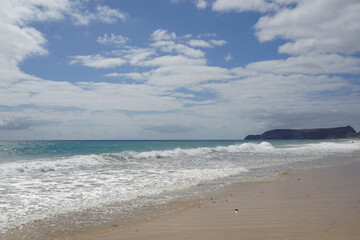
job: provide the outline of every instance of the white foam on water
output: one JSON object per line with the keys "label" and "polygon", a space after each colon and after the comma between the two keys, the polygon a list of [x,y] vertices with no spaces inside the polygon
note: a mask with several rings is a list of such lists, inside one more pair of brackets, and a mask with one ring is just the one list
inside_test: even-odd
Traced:
{"label": "white foam on water", "polygon": [[311,161],[330,154],[346,153],[360,150],[360,142],[340,141],[338,142],[325,142],[314,144],[303,144],[275,147],[268,142],[256,143],[246,143],[235,145],[186,149],[178,148],[171,150],[159,151],[108,153],[101,154],[79,155],[70,157],[42,159],[25,161],[0,163],[0,232],[39,219],[50,218],[55,215],[84,210],[118,202],[123,202],[188,188],[205,182],[241,174],[250,174],[253,168],[263,168],[300,161]]}
{"label": "white foam on water", "polygon": [[131,157],[136,158],[142,159],[157,158],[167,158],[171,157],[190,156],[201,156],[206,155],[210,153],[223,152],[233,153],[238,152],[261,152],[271,150],[275,148],[268,142],[263,142],[259,144],[251,143],[245,143],[237,145],[221,146],[216,147],[212,148],[206,147],[187,149],[176,148],[175,150],[161,151],[153,151],[137,153],[132,153]]}
{"label": "white foam on water", "polygon": [[[146,159],[145,162],[141,153],[129,157],[129,153],[125,158],[122,154],[108,154],[77,156],[59,159],[47,159],[25,162],[12,162],[0,165],[0,192],[1,196],[0,205],[0,231],[4,232],[8,229],[39,219],[49,218],[53,215],[79,211],[103,205],[156,195],[166,192],[179,190],[194,186],[202,182],[225,177],[247,171],[244,167],[215,164],[211,165],[192,164],[186,165],[186,159],[164,158],[165,155],[172,156],[184,156],[184,151],[173,150],[171,154],[166,151],[162,153],[163,161],[157,162]],[[153,160],[157,160],[159,158],[154,154]],[[152,154],[146,154],[147,158]]]}

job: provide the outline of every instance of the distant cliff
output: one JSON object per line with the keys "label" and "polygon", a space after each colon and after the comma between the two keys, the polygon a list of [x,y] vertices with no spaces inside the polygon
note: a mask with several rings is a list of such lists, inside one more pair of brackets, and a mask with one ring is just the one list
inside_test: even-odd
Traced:
{"label": "distant cliff", "polygon": [[345,127],[329,128],[307,129],[297,129],[299,130],[292,129],[278,129],[267,131],[259,135],[249,135],[245,137],[245,140],[268,140],[272,139],[276,140],[287,139],[333,139],[356,138],[360,138],[360,131],[358,134],[350,125]]}

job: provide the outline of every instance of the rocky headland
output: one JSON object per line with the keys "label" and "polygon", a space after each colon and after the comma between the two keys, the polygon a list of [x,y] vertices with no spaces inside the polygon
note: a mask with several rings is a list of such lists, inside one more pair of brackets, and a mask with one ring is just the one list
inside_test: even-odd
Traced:
{"label": "rocky headland", "polygon": [[245,140],[268,140],[272,139],[274,140],[297,139],[337,139],[356,138],[360,138],[360,132],[356,132],[353,127],[349,126],[344,127],[328,128],[304,129],[276,129],[265,132],[259,135],[249,135],[245,137]]}

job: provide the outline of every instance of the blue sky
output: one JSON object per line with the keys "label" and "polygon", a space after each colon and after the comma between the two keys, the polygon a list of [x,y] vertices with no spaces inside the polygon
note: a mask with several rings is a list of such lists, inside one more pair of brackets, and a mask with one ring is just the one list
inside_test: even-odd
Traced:
{"label": "blue sky", "polygon": [[129,1],[83,0],[2,0],[0,7],[0,139],[241,139],[248,134],[260,133],[271,128],[308,128],[342,126],[351,125],[360,131],[360,80],[360,46],[357,42],[360,38],[360,3],[355,0],[252,0],[135,0]]}

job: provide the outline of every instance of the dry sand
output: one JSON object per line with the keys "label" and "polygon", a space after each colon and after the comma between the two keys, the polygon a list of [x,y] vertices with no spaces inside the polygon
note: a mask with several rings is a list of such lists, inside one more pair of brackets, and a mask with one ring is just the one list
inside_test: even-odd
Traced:
{"label": "dry sand", "polygon": [[[167,240],[179,239],[216,240],[224,239],[228,240],[272,239],[276,240],[287,239],[311,240],[322,239],[330,240],[334,239],[355,240],[360,240],[360,163],[353,163],[347,165],[288,173],[284,173],[280,180],[266,183],[246,183],[237,185],[230,195],[198,203],[194,207],[172,214],[156,218],[146,222],[124,227],[120,226],[117,230],[86,238],[86,240],[142,240],[146,239]],[[239,213],[234,213],[237,208]]]}

